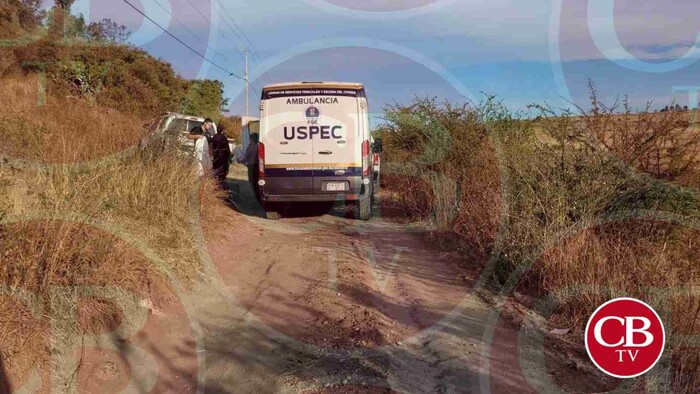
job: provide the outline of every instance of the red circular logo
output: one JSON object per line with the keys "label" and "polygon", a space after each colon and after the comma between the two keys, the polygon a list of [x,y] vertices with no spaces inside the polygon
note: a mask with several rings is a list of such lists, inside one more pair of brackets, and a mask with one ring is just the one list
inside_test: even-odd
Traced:
{"label": "red circular logo", "polygon": [[606,374],[618,378],[634,378],[647,372],[657,363],[663,352],[665,345],[665,331],[662,321],[654,309],[644,302],[631,298],[618,298],[602,304],[592,315],[587,324],[585,332],[585,346],[589,356],[595,365]]}

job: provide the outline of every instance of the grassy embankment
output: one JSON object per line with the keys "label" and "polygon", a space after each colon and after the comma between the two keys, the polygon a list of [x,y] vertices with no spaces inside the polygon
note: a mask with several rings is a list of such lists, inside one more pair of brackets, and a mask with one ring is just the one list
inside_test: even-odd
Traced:
{"label": "grassy embankment", "polygon": [[634,113],[627,109],[607,108],[596,99],[593,90],[593,109],[582,113],[558,115],[542,107],[542,117],[535,120],[519,118],[492,101],[468,106],[441,106],[432,101],[416,100],[413,105],[386,108],[387,125],[381,130],[385,147],[383,185],[387,203],[402,208],[413,219],[429,222],[446,244],[458,245],[468,264],[490,269],[489,285],[538,296],[558,295],[552,326],[573,328],[569,338],[578,345],[588,317],[602,302],[620,295],[640,298],[663,310],[670,340],[675,390],[685,392],[700,385],[700,364],[697,349],[688,348],[685,336],[700,333],[700,264],[697,221],[700,216],[700,129],[689,123],[691,113]]}
{"label": "grassy embankment", "polygon": [[[187,287],[201,268],[193,228],[193,213],[199,213],[206,219],[223,206],[213,182],[196,178],[191,159],[170,151],[165,151],[156,143],[138,145],[153,130],[154,120],[167,111],[176,111],[188,93],[188,82],[173,72],[169,65],[133,48],[110,44],[89,45],[83,42],[57,43],[45,37],[37,41],[6,43],[0,50],[0,156],[0,283],[11,294],[0,297],[0,360],[10,381],[21,382],[32,365],[48,366],[49,348],[51,290],[59,286],[95,285],[124,288],[148,299],[172,278]],[[80,314],[91,321],[89,325],[106,326],[119,319],[113,307],[104,302],[93,302],[81,307]],[[27,307],[17,301],[17,293],[23,290],[36,295],[45,308],[45,316],[33,316]],[[144,244],[158,255],[158,262],[138,252],[133,243]],[[21,31],[13,31],[0,37],[22,35]]]}

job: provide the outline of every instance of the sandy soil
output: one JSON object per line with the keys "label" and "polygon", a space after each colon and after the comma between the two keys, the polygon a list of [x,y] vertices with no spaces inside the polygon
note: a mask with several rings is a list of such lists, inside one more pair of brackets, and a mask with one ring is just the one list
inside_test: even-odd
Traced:
{"label": "sandy soil", "polygon": [[[319,217],[289,219],[281,222],[260,221],[244,219],[223,238],[208,243],[212,259],[224,282],[248,310],[265,324],[289,336],[317,346],[351,348],[367,348],[393,344],[414,335],[438,322],[457,306],[469,291],[466,270],[462,268],[458,256],[444,254],[430,243],[425,234],[398,230],[380,221],[358,224],[350,220],[325,216]],[[295,226],[315,224],[306,231],[294,231]]]}
{"label": "sandy soil", "polygon": [[[80,368],[76,370],[75,390],[65,392],[95,393],[110,392],[199,393],[381,393],[550,392],[553,387],[566,392],[604,392],[616,386],[596,372],[579,347],[549,334],[547,322],[532,315],[522,301],[503,299],[476,286],[483,264],[440,249],[426,229],[381,216],[369,222],[355,221],[343,207],[304,205],[279,221],[266,220],[238,168],[229,181],[234,203],[220,212],[220,228],[213,232],[195,222],[203,271],[190,289],[155,289],[138,304],[147,317],[136,334],[104,338],[114,341],[114,347],[79,346]],[[114,318],[98,320],[107,326],[92,323],[94,319],[80,309],[96,310],[95,305],[77,308],[79,327],[94,338],[132,320],[134,314],[124,314],[106,304],[103,311]],[[137,348],[149,356],[146,362],[129,362]],[[38,393],[50,388],[37,382]]]}
{"label": "sandy soil", "polygon": [[[572,392],[599,392],[612,386],[586,365],[585,355],[572,351],[564,341],[548,334],[546,323],[532,318],[524,305],[513,307],[513,301],[499,303],[497,297],[473,289],[484,262],[471,262],[440,249],[424,228],[403,224],[391,218],[376,218],[369,222],[354,221],[344,208],[314,205],[295,207],[280,221],[268,221],[254,199],[240,170],[229,180],[236,211],[230,215],[224,236],[205,236],[211,279],[196,292],[199,320],[208,336],[204,340],[207,357],[207,392],[398,392],[540,392],[550,383]],[[547,339],[541,344],[522,333],[527,329]],[[543,355],[528,360],[529,351]]]}

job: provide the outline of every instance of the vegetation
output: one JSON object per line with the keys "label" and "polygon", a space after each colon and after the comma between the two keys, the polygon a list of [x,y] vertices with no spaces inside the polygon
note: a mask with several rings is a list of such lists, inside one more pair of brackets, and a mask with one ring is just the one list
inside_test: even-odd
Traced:
{"label": "vegetation", "polygon": [[196,114],[202,117],[207,117],[216,121],[220,120],[222,111],[225,111],[230,100],[223,98],[223,83],[217,80],[202,80],[200,81],[193,81],[190,85],[184,100],[181,105],[181,112],[188,114]]}
{"label": "vegetation", "polygon": [[633,113],[628,106],[605,106],[592,88],[590,111],[556,113],[549,108],[535,105],[542,115],[535,120],[522,118],[505,110],[491,98],[464,106],[440,105],[431,100],[417,99],[409,106],[390,106],[385,111],[386,125],[382,127],[385,155],[384,189],[389,202],[414,219],[428,221],[442,237],[461,249],[467,261],[492,270],[490,284],[509,293],[515,288],[535,296],[552,295],[559,303],[552,321],[559,327],[572,327],[571,338],[579,338],[591,313],[605,300],[623,295],[641,298],[670,314],[673,321],[670,334],[673,345],[674,390],[683,391],[700,385],[700,365],[695,354],[685,347],[685,336],[697,329],[700,301],[692,287],[700,285],[700,251],[694,241],[698,235],[692,224],[700,215],[700,169],[699,165],[700,131],[690,125],[687,113]]}
{"label": "vegetation", "polygon": [[[508,112],[492,98],[467,105],[440,104],[433,100],[417,99],[410,106],[388,106],[381,134],[385,143],[383,186],[386,200],[414,219],[429,222],[445,243],[456,244],[468,262],[493,268],[490,285],[556,297],[559,301],[554,323],[573,328],[571,335],[580,335],[586,318],[604,300],[623,294],[646,299],[656,306],[668,303],[649,287],[670,289],[675,389],[681,391],[700,386],[700,361],[696,353],[683,349],[683,336],[697,332],[700,302],[692,290],[699,280],[697,230],[688,225],[700,216],[699,132],[682,113],[633,113],[628,106],[600,104],[593,89],[591,110],[562,114],[538,105],[541,117],[533,121]],[[163,282],[162,273],[122,241],[99,231],[85,222],[100,222],[126,229],[157,249],[165,268],[186,284],[200,268],[191,232],[190,206],[198,204],[205,219],[224,209],[212,181],[198,182],[189,159],[164,149],[158,142],[139,144],[149,132],[149,121],[170,110],[219,119],[233,138],[240,134],[240,118],[222,117],[221,110],[227,104],[218,81],[188,81],[176,74],[169,64],[122,44],[127,31],[110,20],[90,24],[68,13],[71,1],[58,1],[53,13],[42,13],[39,0],[0,0],[0,39],[15,39],[50,32],[23,43],[16,41],[0,49],[0,154],[27,161],[59,164],[35,169],[14,163],[0,166],[0,220],[42,211],[48,219],[0,224],[0,284],[35,291],[45,299],[51,285],[109,284],[147,293]],[[22,308],[7,297],[0,297],[0,308],[8,318],[0,323],[0,354],[11,377],[20,373],[37,358],[47,357],[47,322],[32,320]],[[65,213],[78,213],[85,221],[64,220]],[[19,331],[33,333],[27,340],[6,334]],[[22,350],[31,357],[23,360],[16,356]]]}
{"label": "vegetation", "polygon": [[37,28],[41,23],[45,16],[45,14],[41,8],[42,4],[41,0],[0,0],[0,39],[8,39],[21,36]]}
{"label": "vegetation", "polygon": [[234,140],[237,144],[241,144],[242,122],[241,117],[237,116],[223,116],[219,122],[219,126],[221,126],[225,129],[224,133],[227,137]]}
{"label": "vegetation", "polygon": [[[200,268],[196,242],[191,230],[193,214],[200,214],[207,229],[217,210],[226,210],[215,182],[197,178],[192,158],[164,148],[163,142],[149,137],[154,122],[163,112],[182,110],[188,97],[188,109],[220,119],[221,85],[210,81],[189,81],[177,75],[169,64],[153,58],[141,50],[118,44],[124,31],[110,21],[87,26],[81,18],[64,14],[63,39],[41,33],[48,30],[36,1],[0,0],[0,38],[32,37],[25,42],[16,40],[0,48],[0,160],[0,285],[33,292],[45,303],[53,286],[101,285],[118,286],[147,298],[158,294],[170,275],[184,286],[189,286]],[[13,298],[0,295],[0,309],[6,318],[0,321],[0,363],[5,369],[2,379],[19,380],[33,365],[46,365],[50,350],[48,343],[51,322],[48,316],[37,318]],[[96,302],[80,310],[101,327],[119,318],[114,310]],[[140,254],[129,243],[130,237],[110,233],[118,228],[156,251],[158,259]],[[57,21],[51,12],[46,20]],[[30,333],[18,337],[14,332]],[[39,219],[30,216],[41,212]]]}
{"label": "vegetation", "polygon": [[[0,218],[12,219],[0,225],[0,284],[30,291],[44,298],[53,286],[72,286],[84,284],[117,286],[147,297],[156,297],[167,282],[163,272],[170,272],[183,286],[189,286],[201,267],[191,228],[194,208],[198,208],[205,221],[224,206],[214,182],[197,178],[191,157],[164,148],[157,139],[147,144],[138,144],[147,132],[137,117],[107,109],[83,99],[60,100],[50,97],[50,105],[36,107],[36,80],[28,79],[9,81],[5,78],[0,85],[0,96],[13,101],[13,105],[0,104],[0,136],[5,142],[1,151],[23,159],[58,164],[37,169],[14,161],[0,165]],[[37,320],[11,298],[0,296],[0,308],[4,316],[12,317],[0,322],[0,356],[10,377],[21,376],[27,368],[49,357],[47,320]],[[120,228],[135,240],[148,244],[162,261],[141,254],[126,242],[129,238],[98,229],[89,223],[102,223],[108,230]],[[115,320],[114,312],[98,305],[84,312],[99,325]],[[17,330],[33,333],[27,338],[7,334]],[[42,219],[31,219],[32,213],[42,213]],[[77,166],[60,165],[78,162]]]}
{"label": "vegetation", "polygon": [[[170,64],[153,58],[144,51],[123,44],[129,33],[126,28],[108,19],[87,24],[82,16],[74,16],[67,12],[72,2],[67,0],[48,12],[41,11],[39,0],[0,0],[0,7],[5,7],[9,11],[4,23],[0,18],[0,38],[15,38],[0,48],[0,76],[29,73],[46,73],[47,90],[55,97],[78,97],[124,113],[134,114],[143,120],[149,120],[166,112],[179,112],[219,120],[222,108],[228,105],[228,100],[223,97],[223,86],[221,82],[212,80],[194,81],[187,80],[176,74]],[[23,37],[30,38],[25,42],[17,39]]]}

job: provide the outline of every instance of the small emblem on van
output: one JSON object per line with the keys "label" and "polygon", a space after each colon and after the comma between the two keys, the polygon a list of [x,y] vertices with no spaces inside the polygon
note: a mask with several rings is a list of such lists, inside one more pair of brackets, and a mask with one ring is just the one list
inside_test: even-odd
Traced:
{"label": "small emblem on van", "polygon": [[318,124],[318,120],[320,116],[320,112],[317,107],[312,106],[308,108],[307,107],[305,114],[309,124]]}
{"label": "small emblem on van", "polygon": [[338,170],[334,172],[336,176],[341,176],[345,174],[346,172],[346,170]]}

